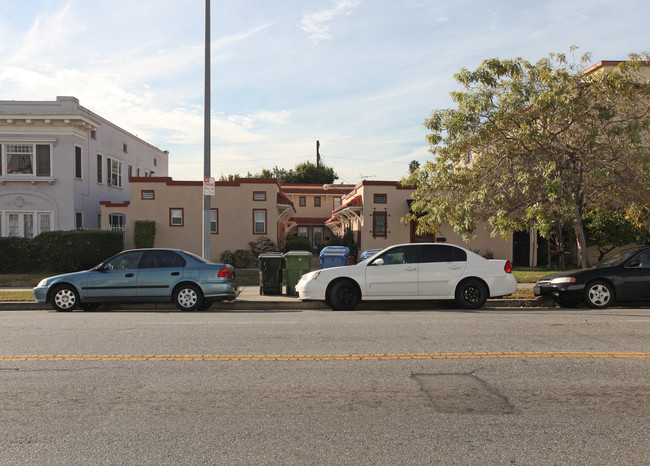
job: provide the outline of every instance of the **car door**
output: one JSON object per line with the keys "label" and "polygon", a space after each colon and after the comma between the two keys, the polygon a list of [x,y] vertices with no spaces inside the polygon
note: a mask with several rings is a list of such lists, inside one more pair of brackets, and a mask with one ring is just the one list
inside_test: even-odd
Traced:
{"label": "car door", "polygon": [[628,299],[641,299],[650,298],[650,249],[641,252],[629,260],[625,266],[621,270],[621,279],[623,294],[623,298]]}
{"label": "car door", "polygon": [[117,300],[122,297],[132,297],[136,296],[137,288],[137,283],[138,265],[141,259],[143,251],[126,251],[110,259],[102,264],[96,269],[89,271],[86,292],[87,298],[95,298]]}
{"label": "car door", "polygon": [[183,271],[186,261],[180,255],[173,251],[165,250],[153,250],[145,252],[138,273],[137,285],[138,289],[138,297],[147,298],[163,298],[171,296],[172,287],[183,277]]}
{"label": "car door", "polygon": [[382,296],[396,298],[409,298],[417,295],[418,264],[418,255],[417,245],[405,245],[391,248],[370,262],[366,267],[365,273],[366,283],[366,295],[370,297]]}
{"label": "car door", "polygon": [[418,295],[421,297],[429,297],[434,298],[444,296],[450,296],[454,294],[453,288],[465,271],[467,262],[467,256],[464,250],[451,245],[437,244],[422,244],[420,254],[420,263],[418,277]]}

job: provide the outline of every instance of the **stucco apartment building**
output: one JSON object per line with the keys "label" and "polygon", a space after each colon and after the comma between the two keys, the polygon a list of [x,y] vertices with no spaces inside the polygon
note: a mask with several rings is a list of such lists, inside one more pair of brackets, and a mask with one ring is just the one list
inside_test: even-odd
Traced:
{"label": "stucco apartment building", "polygon": [[[322,240],[343,235],[347,228],[352,231],[360,250],[383,248],[393,244],[423,241],[444,241],[459,244],[481,253],[507,259],[512,259],[512,243],[500,238],[491,238],[486,234],[469,243],[464,243],[461,238],[443,228],[436,235],[416,236],[412,225],[401,221],[409,211],[409,200],[412,189],[393,181],[364,181],[356,185],[338,185],[280,184],[276,179],[238,179],[232,182],[215,182],[215,194],[211,200],[211,260],[218,261],[225,250],[249,249],[249,243],[265,236],[281,247],[289,236],[304,236],[310,239],[315,250]],[[201,255],[203,224],[203,187],[200,181],[175,181],[168,177],[139,178],[130,179],[131,196],[129,202],[102,202],[102,228],[108,229],[114,219],[121,218],[126,227],[127,247],[133,247],[133,231],[136,220],[152,220],[156,223],[155,246],[179,248]]]}
{"label": "stucco apartment building", "polygon": [[15,236],[32,237],[45,231],[100,228],[101,201],[124,202],[131,197],[129,177],[168,176],[168,153],[153,146],[80,105],[75,97],[57,97],[55,101],[0,101],[0,236]]}

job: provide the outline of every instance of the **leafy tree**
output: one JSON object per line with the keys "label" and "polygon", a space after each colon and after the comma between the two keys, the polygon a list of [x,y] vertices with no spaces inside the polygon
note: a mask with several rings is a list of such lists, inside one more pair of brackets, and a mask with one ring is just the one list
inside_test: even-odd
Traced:
{"label": "leafy tree", "polygon": [[424,125],[431,133],[427,136],[434,158],[403,181],[416,187],[410,219],[418,222],[418,233],[435,232],[440,224],[447,224],[466,238],[471,237],[479,223],[488,221],[493,235],[507,235],[511,232],[535,227],[548,239],[559,219],[573,224],[582,266],[588,266],[587,247],[583,225],[583,213],[598,207],[627,210],[633,203],[642,204],[650,197],[648,131],[650,124],[650,82],[638,73],[650,57],[647,53],[641,55],[630,55],[629,60],[608,71],[584,72],[590,57],[585,54],[577,64],[568,64],[565,54],[552,54],[534,64],[520,58],[507,60],[487,59],[474,71],[463,69],[454,76],[465,90],[450,94],[458,108],[434,111]]}
{"label": "leafy tree", "polygon": [[640,232],[631,221],[627,219],[624,213],[620,211],[614,211],[598,208],[584,214],[583,218],[586,241],[588,246],[596,246],[599,252],[599,261],[609,252],[615,248],[623,246],[634,242],[638,239]]}
{"label": "leafy tree", "polygon": [[[273,178],[277,179],[282,183],[328,184],[332,184],[338,177],[333,169],[322,164],[318,167],[310,162],[305,162],[297,165],[294,169],[288,170],[276,167],[272,169],[262,169],[261,172],[254,174],[247,173],[249,178]],[[220,180],[223,181],[234,181],[240,175],[223,175]]]}

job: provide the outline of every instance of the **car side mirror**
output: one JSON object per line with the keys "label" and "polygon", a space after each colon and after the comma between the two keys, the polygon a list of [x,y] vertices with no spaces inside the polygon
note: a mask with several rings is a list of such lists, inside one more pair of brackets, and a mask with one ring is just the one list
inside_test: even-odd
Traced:
{"label": "car side mirror", "polygon": [[635,260],[632,260],[626,264],[626,267],[632,268],[634,267],[638,267],[641,265],[641,261],[637,259],[633,259]]}
{"label": "car side mirror", "polygon": [[371,264],[374,265],[380,266],[384,265],[384,260],[382,258],[378,258]]}

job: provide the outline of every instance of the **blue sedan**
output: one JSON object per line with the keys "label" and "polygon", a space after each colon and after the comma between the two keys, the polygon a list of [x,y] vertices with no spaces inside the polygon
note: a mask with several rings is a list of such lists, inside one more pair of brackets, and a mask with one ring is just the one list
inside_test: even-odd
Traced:
{"label": "blue sedan", "polygon": [[180,311],[206,310],[215,301],[234,300],[237,293],[234,268],[230,265],[213,263],[186,251],[171,249],[136,249],[124,251],[108,259],[90,270],[59,275],[43,279],[33,291],[36,301],[40,303],[49,302],[55,311],[70,311],[80,308],[84,310],[96,309],[101,303],[113,302],[126,303],[173,302]]}

